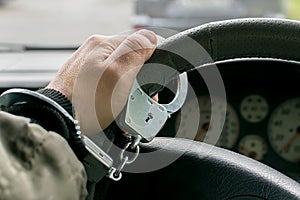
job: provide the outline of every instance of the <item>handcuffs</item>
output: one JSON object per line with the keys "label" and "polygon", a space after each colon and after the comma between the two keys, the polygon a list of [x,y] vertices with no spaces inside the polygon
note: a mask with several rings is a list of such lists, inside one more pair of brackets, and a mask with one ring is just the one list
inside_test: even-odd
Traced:
{"label": "handcuffs", "polygon": [[[103,150],[90,139],[81,133],[79,124],[63,107],[53,100],[46,96],[34,91],[23,89],[10,89],[0,95],[0,106],[7,106],[7,107],[16,103],[22,99],[25,101],[35,99],[32,101],[40,101],[48,106],[56,109],[70,123],[73,130],[72,141],[74,143],[69,146],[75,146],[75,153],[80,149],[82,155],[80,159],[84,165],[89,181],[98,182],[105,176],[115,181],[120,180],[122,176],[121,172],[125,165],[133,163],[138,156],[139,152],[139,144],[141,141],[148,142],[152,141],[170,116],[181,108],[186,98],[188,88],[187,73],[182,73],[178,75],[178,85],[176,94],[173,100],[168,104],[160,104],[147,95],[141,88],[136,80],[135,80],[132,88],[125,108],[116,121],[121,129],[127,131],[130,136],[135,139],[124,146],[120,153],[120,158],[121,162],[118,166],[114,166],[114,160]],[[124,155],[125,151],[130,148],[135,151],[135,156],[131,159]]]}

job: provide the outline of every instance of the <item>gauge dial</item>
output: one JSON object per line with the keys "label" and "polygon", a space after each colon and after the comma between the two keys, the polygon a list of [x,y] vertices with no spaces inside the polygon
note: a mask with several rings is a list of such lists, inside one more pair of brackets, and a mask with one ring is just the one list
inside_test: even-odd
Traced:
{"label": "gauge dial", "polygon": [[248,121],[252,123],[256,123],[261,121],[267,116],[268,112],[268,104],[266,100],[262,96],[258,95],[249,95],[243,99],[240,108],[240,112],[243,117]]}
{"label": "gauge dial", "polygon": [[288,161],[293,162],[300,162],[300,98],[296,98],[287,101],[282,104],[278,106],[272,114],[268,125],[268,129],[269,139],[272,146],[277,153],[283,158]]}
{"label": "gauge dial", "polygon": [[[200,114],[199,127],[197,133],[191,139],[195,139],[195,140],[217,145],[229,149],[233,147],[237,140],[239,133],[239,120],[237,115],[235,111],[231,105],[227,103],[227,110],[226,107],[226,103],[220,100],[216,100],[212,105],[211,100],[209,96],[199,96],[198,101],[199,105],[197,105],[200,109]],[[189,116],[196,116],[195,112],[199,112],[199,110],[195,108],[195,104],[190,102],[185,105],[189,111],[189,112],[182,113],[182,115],[176,119],[176,123],[177,131],[179,126],[184,130],[188,130],[195,122],[196,119],[187,120]],[[214,114],[212,119],[212,110]],[[225,124],[223,123],[225,116]],[[215,133],[220,133],[221,131],[221,135]]]}
{"label": "gauge dial", "polygon": [[263,138],[257,135],[247,135],[240,141],[238,151],[239,149],[239,152],[247,156],[256,160],[262,160],[264,156],[267,152],[267,145]]}

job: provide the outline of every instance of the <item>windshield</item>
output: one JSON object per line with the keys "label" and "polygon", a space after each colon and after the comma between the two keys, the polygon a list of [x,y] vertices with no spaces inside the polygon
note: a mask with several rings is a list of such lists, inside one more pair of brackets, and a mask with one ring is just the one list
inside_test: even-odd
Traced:
{"label": "windshield", "polygon": [[[24,1],[20,0],[0,0],[0,43],[27,44],[33,45],[72,46],[81,44],[87,37],[93,34],[100,34],[107,35],[116,34],[136,28],[146,28],[152,26],[157,26],[175,29],[180,31],[201,24],[212,21],[235,18],[248,17],[276,17],[294,19],[300,19],[300,0],[219,0],[209,1],[187,0],[79,0],[28,0]],[[193,7],[193,11],[187,10]],[[210,7],[218,9],[207,9]]]}
{"label": "windshield", "polygon": [[0,7],[0,42],[50,45],[77,45],[83,42],[86,38],[92,34],[100,34],[109,35],[130,29],[130,18],[132,14],[133,1],[129,0],[42,0],[0,0],[4,1]]}

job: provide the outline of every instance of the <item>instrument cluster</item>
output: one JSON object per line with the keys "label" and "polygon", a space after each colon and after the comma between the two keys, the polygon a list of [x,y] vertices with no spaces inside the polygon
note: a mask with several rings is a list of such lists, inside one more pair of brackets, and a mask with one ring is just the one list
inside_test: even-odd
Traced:
{"label": "instrument cluster", "polygon": [[[287,162],[294,163],[300,163],[300,97],[289,99],[279,104],[274,110],[270,110],[268,101],[263,96],[255,94],[251,94],[242,99],[239,107],[235,108],[228,102],[224,109],[220,108],[220,113],[212,113],[212,107],[217,105],[212,105],[211,100],[209,96],[199,96],[198,99],[200,110],[199,128],[195,135],[194,139],[198,141],[203,141],[209,143],[213,142],[215,140],[208,140],[212,137],[219,137],[215,145],[229,149],[233,149],[240,153],[257,160],[263,160],[270,149],[271,149],[280,157]],[[188,115],[192,114],[185,112],[183,116],[178,114],[175,125],[178,132],[179,127],[184,130],[187,130],[196,122],[192,120],[188,120]],[[266,125],[267,133],[260,131],[260,128],[252,128],[247,130],[241,127],[241,121],[250,125],[260,127],[260,123],[268,117]],[[215,126],[220,126],[221,123],[211,120],[212,115],[220,116],[224,116],[225,119],[222,131],[218,133],[214,127]],[[184,105],[192,112],[195,111],[193,103],[188,102]],[[225,109],[226,114],[223,113]]]}
{"label": "instrument cluster", "polygon": [[[197,98],[186,102],[180,112],[173,116],[161,133],[161,136],[171,136],[170,132],[176,137],[182,137],[211,144],[237,152],[264,163],[296,179],[300,178],[300,88],[298,87],[300,78],[300,67],[294,63],[279,61],[273,61],[250,60],[246,61],[234,61],[221,63],[217,65],[222,77],[226,91],[226,100],[210,96],[204,81],[199,74],[190,74],[189,79],[193,89],[197,95]],[[192,129],[196,124],[197,129]]]}

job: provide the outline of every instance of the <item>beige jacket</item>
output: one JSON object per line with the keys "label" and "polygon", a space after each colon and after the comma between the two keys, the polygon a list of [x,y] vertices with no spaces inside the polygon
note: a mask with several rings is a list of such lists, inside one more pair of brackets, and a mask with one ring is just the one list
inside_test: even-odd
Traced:
{"label": "beige jacket", "polygon": [[83,165],[76,157],[67,143],[61,136],[53,132],[48,132],[38,125],[30,123],[28,118],[16,116],[0,111],[0,200],[75,200],[84,199],[87,193],[86,188],[86,174]]}

